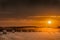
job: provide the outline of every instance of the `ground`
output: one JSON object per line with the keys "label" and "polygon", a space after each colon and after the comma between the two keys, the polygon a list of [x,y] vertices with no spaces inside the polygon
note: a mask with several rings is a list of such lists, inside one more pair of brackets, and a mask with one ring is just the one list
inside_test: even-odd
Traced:
{"label": "ground", "polygon": [[0,33],[0,40],[60,40],[60,32],[54,32],[56,31],[52,32],[17,32],[13,33],[11,32],[7,32],[7,34],[4,34]]}

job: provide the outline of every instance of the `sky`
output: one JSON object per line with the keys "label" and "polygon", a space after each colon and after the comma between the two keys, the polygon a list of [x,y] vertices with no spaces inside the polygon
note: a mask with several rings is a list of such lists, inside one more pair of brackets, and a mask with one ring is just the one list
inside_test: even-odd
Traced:
{"label": "sky", "polygon": [[[49,21],[49,19],[52,20],[50,19],[54,20],[58,20],[59,22],[60,18],[60,17],[56,17],[58,18],[54,17],[50,18],[49,16],[60,16],[60,0],[0,0],[0,27],[2,25],[3,26],[7,26],[5,25],[9,26],[14,25],[18,26],[25,25],[36,25],[34,26],[38,25],[39,26],[40,25],[41,27],[42,23],[40,22],[44,21],[43,22],[48,19]],[[42,16],[44,17],[41,17]],[[49,17],[46,17],[47,16]],[[45,25],[44,24],[44,26],[45,26]]]}

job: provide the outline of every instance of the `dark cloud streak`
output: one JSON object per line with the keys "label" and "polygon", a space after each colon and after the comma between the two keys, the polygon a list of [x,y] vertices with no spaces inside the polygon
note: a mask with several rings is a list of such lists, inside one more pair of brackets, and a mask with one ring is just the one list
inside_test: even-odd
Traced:
{"label": "dark cloud streak", "polygon": [[[49,8],[53,7],[51,8],[55,7],[59,9],[60,11],[59,7],[60,5],[60,1],[58,0],[19,0],[21,1],[17,0],[0,0],[1,4],[0,2],[0,18],[17,18],[17,19],[21,18],[25,18],[29,16],[33,16],[39,14],[40,14],[41,17],[42,13],[41,12],[46,9],[43,8],[47,8],[51,7]],[[43,14],[44,14],[44,13],[43,12]]]}

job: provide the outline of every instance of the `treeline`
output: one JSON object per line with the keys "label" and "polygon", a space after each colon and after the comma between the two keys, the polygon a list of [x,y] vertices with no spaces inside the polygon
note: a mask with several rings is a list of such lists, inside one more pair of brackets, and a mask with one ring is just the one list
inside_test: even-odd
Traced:
{"label": "treeline", "polygon": [[[40,29],[44,27],[31,26],[11,26],[9,27],[0,27],[0,32],[4,31],[4,30],[8,32],[13,32],[11,31],[16,32],[41,32],[41,30]],[[60,29],[60,26],[56,27],[54,27]],[[49,28],[50,28],[50,27],[49,26]]]}
{"label": "treeline", "polygon": [[15,31],[19,32],[24,31],[22,32],[31,31],[38,31],[36,29],[41,27],[33,26],[11,26],[9,27],[0,27],[0,31],[1,31],[5,30],[9,32]]}

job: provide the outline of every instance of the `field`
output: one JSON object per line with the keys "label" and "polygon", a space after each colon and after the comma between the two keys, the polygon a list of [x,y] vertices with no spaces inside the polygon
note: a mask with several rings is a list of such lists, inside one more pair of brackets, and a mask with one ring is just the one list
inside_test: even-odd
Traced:
{"label": "field", "polygon": [[[42,31],[42,32],[15,32],[15,33],[12,33],[12,32],[7,32],[7,34],[3,34],[2,32],[0,32],[0,40],[60,40],[60,33],[58,29],[55,30],[55,31]],[[57,32],[56,30],[58,30]]]}

